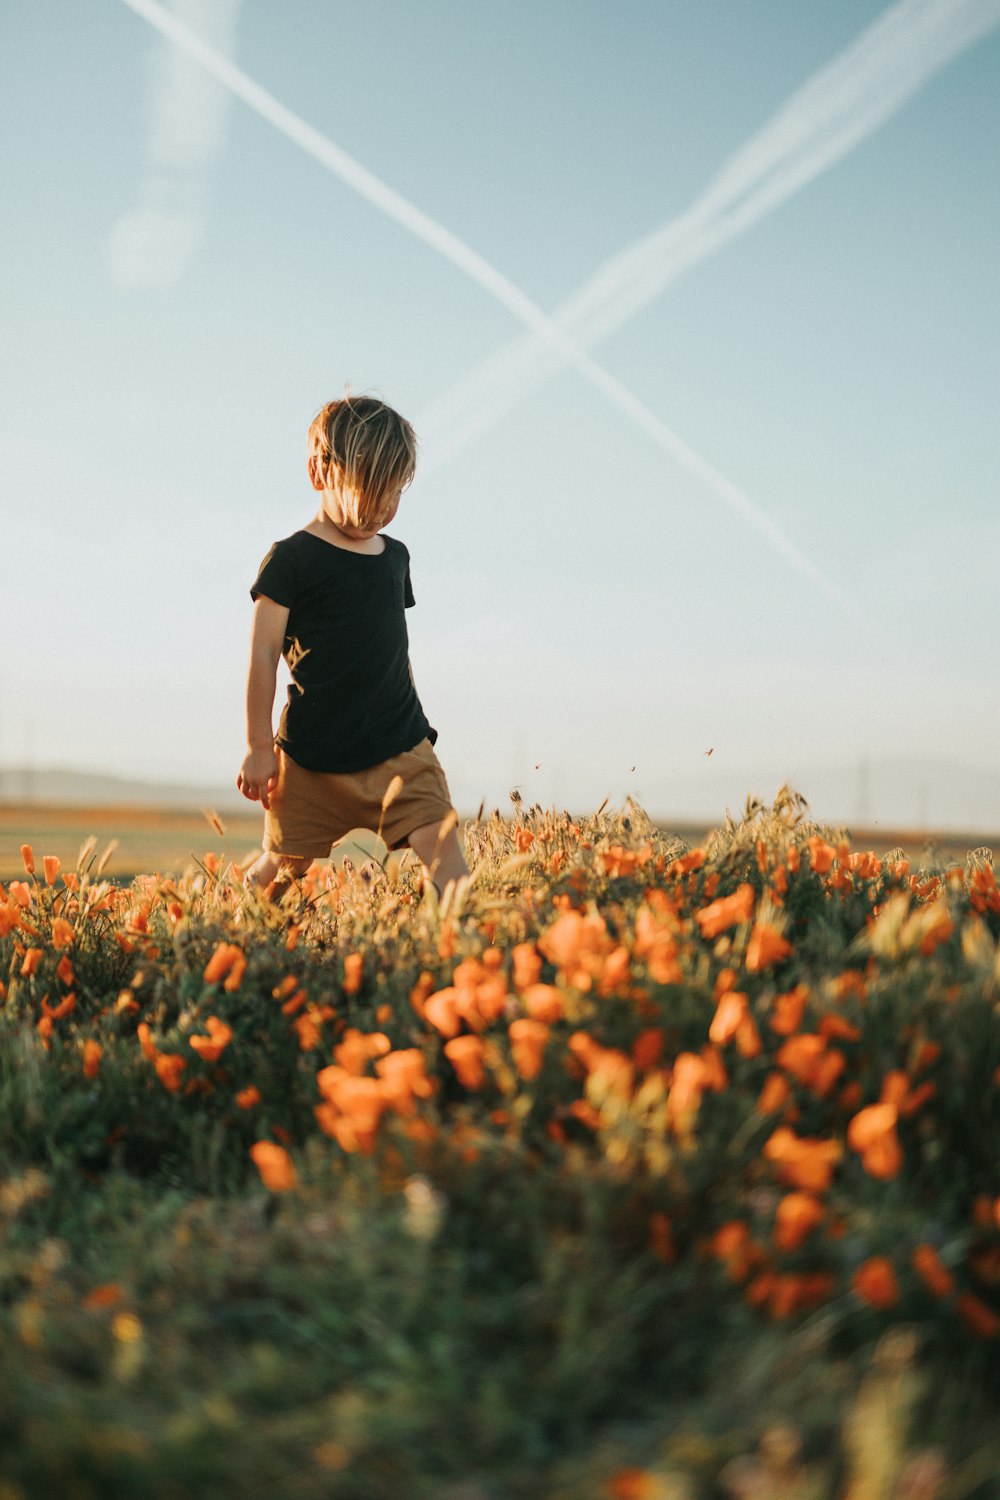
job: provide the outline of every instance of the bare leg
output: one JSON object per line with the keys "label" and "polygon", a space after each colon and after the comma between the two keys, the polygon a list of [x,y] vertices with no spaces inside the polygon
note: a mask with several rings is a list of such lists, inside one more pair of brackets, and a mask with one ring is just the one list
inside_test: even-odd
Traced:
{"label": "bare leg", "polygon": [[439,841],[440,822],[435,821],[413,831],[408,835],[408,840],[421,862],[424,879],[434,884],[440,897],[449,882],[470,874],[454,827]]}
{"label": "bare leg", "polygon": [[292,881],[312,863],[312,857],[293,857],[265,851],[261,856],[248,870],[247,879],[257,885],[266,896],[273,901],[278,901],[284,895]]}

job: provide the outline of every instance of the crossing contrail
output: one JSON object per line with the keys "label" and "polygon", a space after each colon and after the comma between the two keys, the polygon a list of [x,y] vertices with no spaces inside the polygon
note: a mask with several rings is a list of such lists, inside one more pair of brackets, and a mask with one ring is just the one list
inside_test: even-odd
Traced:
{"label": "crossing contrail", "polygon": [[[1000,0],[902,0],[888,9],[837,56],[807,79],[763,126],[733,154],[690,207],[609,260],[555,311],[554,319],[579,348],[588,348],[610,334],[687,272],[790,198],[870,136],[940,69],[1000,24]],[[528,335],[516,338],[434,399],[418,418],[426,453],[421,467],[425,474],[490,429],[564,366],[551,342]]]}
{"label": "crossing contrail", "polygon": [[[231,96],[175,49],[165,49],[154,56],[147,105],[147,133],[144,164],[135,201],[115,222],[108,242],[111,277],[119,286],[166,287],[180,279],[198,248],[205,229],[212,171],[224,149]],[[197,20],[219,53],[232,54],[241,0],[171,0],[175,17],[181,20],[185,12]]]}
{"label": "crossing contrail", "polygon": [[[221,82],[253,110],[368,201],[444,257],[509,310],[545,348],[558,355],[558,365],[571,365],[680,464],[755,527],[788,563],[858,622],[871,623],[863,607],[815,565],[751,497],[687,444],[621,382],[591,358],[558,318],[553,318],[475,250],[374,175],[341,148],[278,101],[216,49],[206,43],[155,0],[121,0]],[[940,57],[942,44],[934,23],[945,12],[951,25],[959,15],[978,16],[978,26],[966,29],[981,35],[1000,19],[1000,0],[901,0],[889,14],[919,21],[922,34],[935,37],[935,58]],[[715,188],[727,202],[733,195],[725,170]],[[609,265],[607,286],[623,284],[620,262],[616,273]],[[738,180],[742,176],[737,158],[726,169]],[[935,70],[928,56],[923,77]],[[776,160],[783,154],[772,142],[770,149]],[[582,304],[585,309],[591,300],[584,294]],[[579,294],[572,303],[582,306]],[[599,300],[604,307],[606,291]]]}

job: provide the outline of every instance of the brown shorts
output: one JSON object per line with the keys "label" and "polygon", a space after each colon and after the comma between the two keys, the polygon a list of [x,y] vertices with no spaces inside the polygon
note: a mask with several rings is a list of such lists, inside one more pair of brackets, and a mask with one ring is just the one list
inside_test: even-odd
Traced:
{"label": "brown shorts", "polygon": [[[446,777],[427,736],[411,750],[356,773],[324,773],[303,769],[278,746],[278,781],[265,814],[263,850],[291,856],[325,859],[335,841],[356,827],[379,830],[390,850],[404,847],[411,831],[444,818],[452,808]],[[397,775],[403,778],[403,789],[382,814],[382,799],[391,780]]]}

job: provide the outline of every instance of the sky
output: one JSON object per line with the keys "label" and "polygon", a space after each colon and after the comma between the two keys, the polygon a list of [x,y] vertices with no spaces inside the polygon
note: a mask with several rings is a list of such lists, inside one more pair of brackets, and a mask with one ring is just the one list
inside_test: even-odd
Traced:
{"label": "sky", "polygon": [[[653,814],[716,817],[791,780],[820,815],[1000,828],[997,559],[1000,555],[1000,295],[1000,3],[996,0],[850,0],[804,7],[796,0],[503,0],[371,0],[173,0],[35,0],[7,11],[0,72],[5,201],[0,309],[1,765],[62,766],[232,790],[244,751],[251,584],[270,543],[306,525],[316,510],[305,469],[305,433],[315,410],[347,389],[377,393],[416,425],[419,471],[388,531],[408,545],[416,607],[407,611],[413,676],[457,807],[509,806],[508,793],[583,813],[632,797]],[[210,49],[214,73],[156,25],[165,14]]]}

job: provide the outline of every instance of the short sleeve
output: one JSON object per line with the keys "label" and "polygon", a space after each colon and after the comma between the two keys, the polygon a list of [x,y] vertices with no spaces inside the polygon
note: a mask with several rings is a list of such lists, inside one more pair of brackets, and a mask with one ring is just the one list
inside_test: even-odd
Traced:
{"label": "short sleeve", "polygon": [[410,574],[409,561],[407,561],[407,565],[404,586],[404,608],[408,608],[415,605],[415,599],[413,593]]}
{"label": "short sleeve", "polygon": [[296,590],[296,577],[294,561],[287,546],[275,541],[262,562],[256,578],[250,590],[252,598],[255,602],[259,595],[263,595],[280,605],[291,608],[294,601]]}

